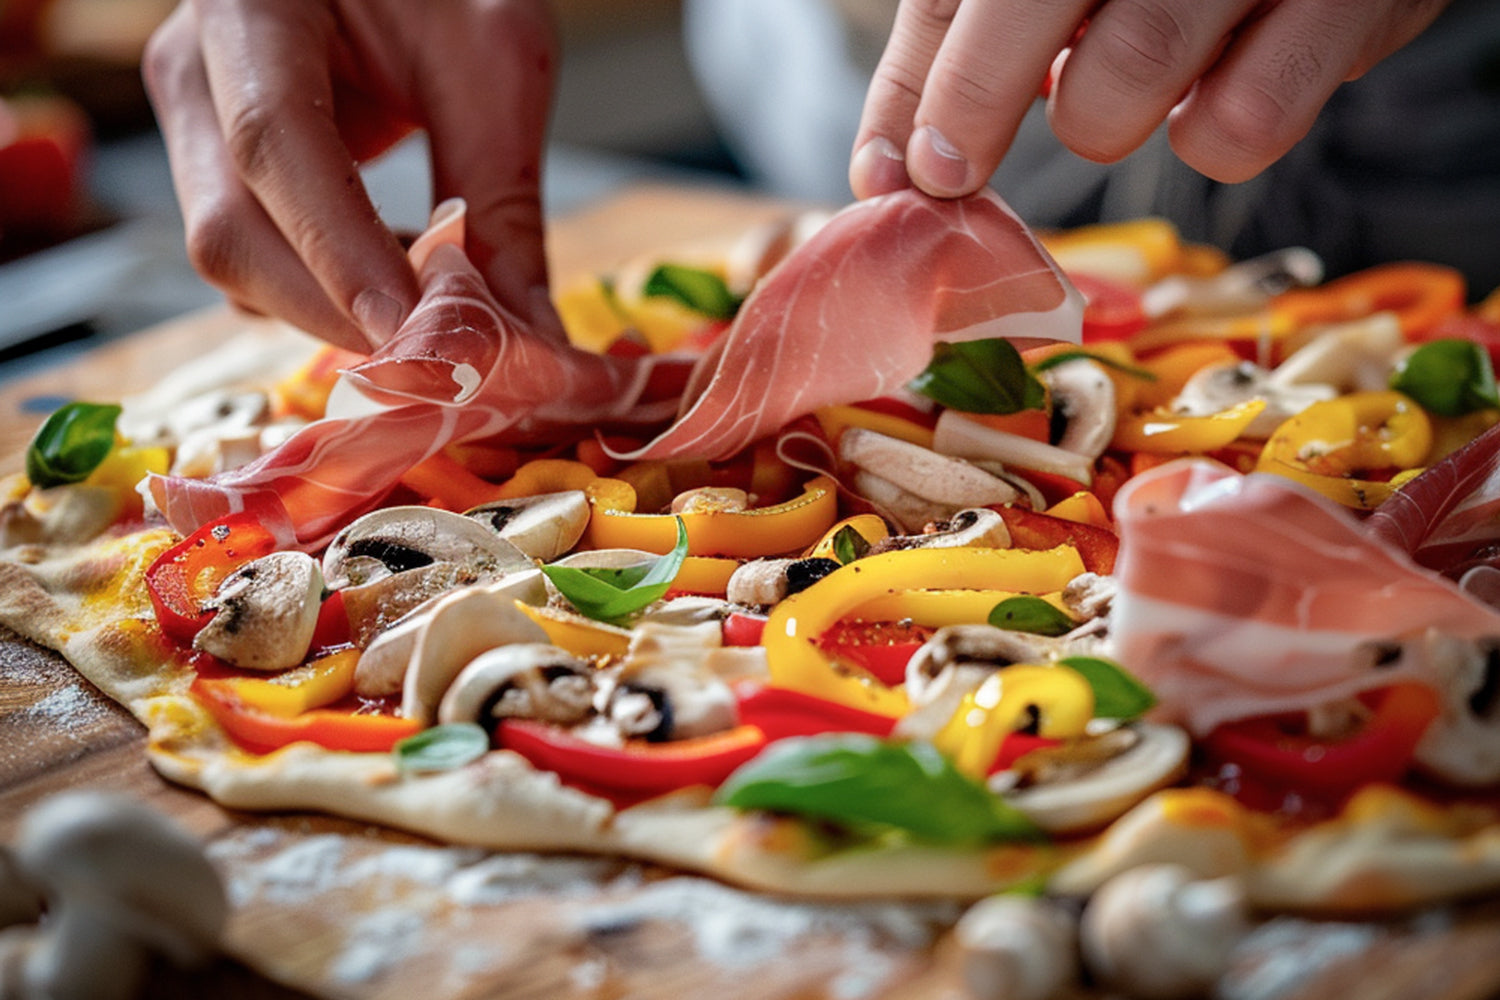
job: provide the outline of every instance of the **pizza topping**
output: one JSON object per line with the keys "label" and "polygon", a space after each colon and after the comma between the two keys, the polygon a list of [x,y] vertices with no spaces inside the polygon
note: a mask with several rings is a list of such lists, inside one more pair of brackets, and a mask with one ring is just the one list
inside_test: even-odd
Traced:
{"label": "pizza topping", "polygon": [[960,950],[963,977],[971,995],[977,998],[1004,998],[1008,1000],[1050,1000],[1078,981],[1079,967],[1076,918],[1067,908],[1049,899],[1019,894],[990,896],[969,908],[955,926],[954,936]]}
{"label": "pizza topping", "polygon": [[1285,421],[1315,403],[1334,398],[1339,392],[1333,385],[1319,382],[1287,382],[1282,367],[1273,372],[1249,361],[1242,360],[1200,368],[1185,384],[1168,405],[1172,412],[1190,416],[1209,417],[1253,400],[1263,401],[1265,406],[1244,430],[1245,437],[1266,438]]}
{"label": "pizza topping", "polygon": [[1053,834],[1075,834],[1102,828],[1159,789],[1175,783],[1186,773],[1191,743],[1185,732],[1177,727],[1137,722],[1053,747],[1039,747],[1021,756],[1007,769],[991,776],[988,785],[1042,828]]}
{"label": "pizza topping", "polygon": [[1094,893],[1082,914],[1079,939],[1087,968],[1105,987],[1142,1000],[1177,1000],[1204,995],[1228,970],[1232,951],[1251,929],[1250,912],[1244,885],[1235,877],[1198,881],[1190,870],[1174,863],[1137,866],[1110,879]]}
{"label": "pizza topping", "polygon": [[101,464],[116,444],[115,425],[122,409],[119,405],[71,402],[54,411],[37,431],[26,453],[26,475],[35,486],[44,488],[82,481]]}
{"label": "pizza topping", "polygon": [[1025,664],[1013,664],[990,673],[975,690],[960,697],[958,709],[933,737],[933,744],[951,757],[956,767],[979,780],[1007,764],[1003,754],[1007,739],[1020,729],[1051,740],[1074,740],[1083,736],[1095,714],[1093,688],[1079,672],[1059,664]]}
{"label": "pizza topping", "polygon": [[1085,456],[1021,434],[996,428],[955,410],[946,410],[938,417],[933,438],[933,448],[942,454],[975,461],[998,462],[1009,468],[1041,472],[1063,477],[1085,487],[1093,480],[1093,463]]}
{"label": "pizza topping", "polygon": [[1441,694],[1441,709],[1415,748],[1416,764],[1445,782],[1466,787],[1488,787],[1500,781],[1500,642],[1493,638],[1470,641],[1435,635],[1428,637],[1428,652],[1433,660]]}
{"label": "pizza topping", "polygon": [[852,426],[839,435],[838,458],[855,469],[851,482],[856,491],[887,511],[907,532],[917,532],[929,521],[946,520],[964,508],[1012,502],[1020,495],[1015,485],[966,461],[887,435]]}
{"label": "pizza topping", "polygon": [[144,581],[162,631],[179,642],[190,644],[215,613],[207,606],[222,582],[242,564],[272,553],[276,547],[275,537],[252,515],[241,513],[210,522],[163,553],[147,570]]}
{"label": "pizza topping", "polygon": [[469,722],[458,722],[435,725],[397,742],[391,751],[403,773],[428,773],[446,771],[465,766],[483,756],[490,748],[490,734],[479,725]]}
{"label": "pizza topping", "polygon": [[591,510],[587,495],[581,490],[566,490],[496,501],[466,510],[465,516],[476,519],[531,558],[546,562],[554,560],[572,550],[582,537],[589,522]]}
{"label": "pizza topping", "polygon": [[636,646],[608,685],[602,713],[624,738],[640,738],[653,742],[696,737],[726,730],[737,724],[736,700],[730,686],[704,666],[704,657],[679,650],[654,651]]}
{"label": "pizza topping", "polygon": [[530,567],[532,561],[516,546],[474,518],[431,507],[419,506],[394,506],[363,515],[335,536],[322,557],[323,575],[336,587],[369,582],[380,577],[440,563],[456,564],[469,568],[476,577],[495,577]]}
{"label": "pizza topping", "polygon": [[1093,358],[1077,357],[1047,368],[1040,376],[1048,390],[1052,428],[1051,442],[1063,450],[1084,456],[1091,461],[1098,458],[1110,444],[1116,425],[1116,404],[1115,383]]}
{"label": "pizza topping", "polygon": [[589,662],[547,643],[528,642],[500,646],[476,656],[463,668],[443,696],[436,716],[441,723],[473,722],[492,732],[500,719],[523,718],[566,726],[581,723],[592,713],[599,680]]}
{"label": "pizza topping", "polygon": [[324,584],[317,562],[302,552],[275,552],[242,565],[223,580],[202,607],[211,616],[193,638],[193,646],[239,668],[266,671],[284,670],[302,663],[309,651],[318,620]]}
{"label": "pizza topping", "polygon": [[[1059,656],[1059,643],[1046,637],[1023,632],[1005,630],[988,624],[962,624],[942,627],[917,650],[908,662],[905,673],[905,692],[922,717],[945,720],[953,716],[962,697],[977,688],[994,671],[1013,664],[1051,661]],[[902,732],[917,735],[910,727],[917,724],[917,718],[909,715],[901,724]]]}
{"label": "pizza topping", "polygon": [[[558,561],[541,568],[547,580],[575,608],[589,618],[616,624],[661,599],[669,590],[685,559],[689,545],[686,525],[677,517],[677,543],[668,553],[658,556],[626,550],[581,553],[575,557]],[[609,565],[601,565],[599,559],[606,554],[624,559],[611,559]]]}
{"label": "pizza topping", "polygon": [[920,532],[909,535],[888,536],[871,543],[868,548],[869,554],[901,549],[958,547],[965,546],[1007,548],[1011,542],[1009,531],[1002,516],[995,511],[984,507],[961,509],[948,518],[926,524]]}
{"label": "pizza topping", "polygon": [[1485,349],[1472,341],[1457,339],[1439,339],[1425,342],[1399,363],[1391,377],[1391,388],[1404,393],[1418,401],[1424,409],[1436,415],[1452,417],[1500,406],[1491,359]]}

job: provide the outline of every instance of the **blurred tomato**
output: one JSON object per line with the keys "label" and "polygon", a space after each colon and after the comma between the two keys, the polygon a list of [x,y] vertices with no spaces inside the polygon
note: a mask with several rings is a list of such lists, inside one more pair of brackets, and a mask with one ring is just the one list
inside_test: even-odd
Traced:
{"label": "blurred tomato", "polygon": [[81,208],[84,165],[90,142],[90,129],[84,112],[68,98],[49,95],[26,95],[0,99],[0,233],[47,237],[64,235],[78,223]]}

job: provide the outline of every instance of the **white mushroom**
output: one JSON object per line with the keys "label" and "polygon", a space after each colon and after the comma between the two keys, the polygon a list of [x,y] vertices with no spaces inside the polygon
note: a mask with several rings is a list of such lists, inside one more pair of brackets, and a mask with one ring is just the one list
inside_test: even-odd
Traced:
{"label": "white mushroom", "polygon": [[323,590],[323,578],[316,561],[303,552],[275,552],[245,564],[226,577],[204,607],[216,612],[194,638],[193,646],[240,668],[269,671],[283,670],[300,664],[308,652],[316,628]]}
{"label": "white mushroom", "polygon": [[1260,399],[1267,404],[1243,431],[1246,437],[1262,439],[1271,435],[1279,425],[1314,403],[1334,398],[1339,393],[1335,387],[1326,383],[1294,382],[1274,378],[1273,373],[1248,360],[1204,367],[1191,376],[1168,406],[1172,412],[1187,416],[1210,416],[1249,400]]}
{"label": "white mushroom", "polygon": [[635,638],[614,679],[603,693],[602,713],[623,737],[661,741],[705,735],[730,728],[737,723],[737,702],[731,689],[719,675],[706,666],[707,654],[719,644],[702,629],[672,629],[658,626]]}
{"label": "white mushroom", "polygon": [[770,606],[793,594],[799,593],[838,568],[840,564],[835,560],[823,557],[804,558],[766,558],[750,560],[740,565],[731,575],[726,588],[726,597],[733,604],[754,607]]}
{"label": "white mushroom", "polygon": [[670,506],[670,511],[675,514],[688,513],[739,512],[751,509],[752,503],[749,494],[741,489],[730,487],[699,487],[682,492],[675,496]]}
{"label": "white mushroom", "polygon": [[84,543],[97,537],[120,515],[122,498],[114,488],[84,484],[73,484],[64,488],[32,490],[27,496],[0,504],[0,550],[22,545],[38,545],[60,546]]}
{"label": "white mushroom", "polygon": [[1045,831],[1054,834],[1074,834],[1102,828],[1144,800],[1151,793],[1177,781],[1186,772],[1191,744],[1186,732],[1174,726],[1138,722],[1053,748],[1044,748],[1026,754],[1008,770],[992,776],[991,787]]}
{"label": "white mushroom", "polygon": [[1062,648],[1057,639],[1021,632],[1001,629],[985,624],[950,625],[941,628],[916,651],[908,662],[905,676],[907,696],[915,707],[897,723],[896,732],[904,738],[930,739],[944,726],[957,710],[964,696],[976,690],[994,671],[1015,663],[1044,663],[1057,659]]}
{"label": "white mushroom", "polygon": [[924,515],[914,521],[913,515],[920,509],[945,518],[962,509],[1010,502],[1020,495],[1011,484],[959,458],[863,428],[848,428],[839,437],[838,448],[840,460],[859,469],[855,476],[855,487],[875,502],[890,506],[887,501],[866,492],[865,480],[878,493],[890,493],[882,484],[887,484],[925,502],[925,506],[911,511],[893,510],[906,530],[916,530],[933,517]]}
{"label": "white mushroom", "polygon": [[959,946],[964,981],[973,1000],[1047,1000],[1077,981],[1079,970],[1077,921],[1073,914],[1055,901],[1026,895],[1001,895],[984,898],[967,910],[955,927],[955,938]]}
{"label": "white mushroom", "polygon": [[1003,517],[995,511],[987,508],[968,508],[957,512],[945,520],[928,525],[926,530],[916,534],[887,536],[871,545],[870,554],[896,550],[923,548],[981,547],[1008,548],[1011,543],[1010,534]]}
{"label": "white mushroom", "polygon": [[1330,384],[1341,392],[1387,388],[1396,357],[1409,346],[1394,313],[1383,311],[1358,320],[1325,327],[1277,366],[1270,378],[1278,386],[1302,384]]}
{"label": "white mushroom", "polygon": [[180,966],[198,965],[213,956],[229,912],[223,885],[196,842],[155,813],[129,800],[87,793],[57,795],[31,810],[22,822],[15,847],[15,859],[28,880],[45,887],[48,914],[25,940],[10,939],[17,950],[5,964],[19,971],[19,989],[4,994],[22,1000],[118,1000],[132,996],[142,987],[153,955],[160,955]]}
{"label": "white mushroom", "polygon": [[1439,715],[1428,728],[1416,748],[1415,759],[1420,767],[1447,783],[1465,787],[1488,787],[1500,780],[1500,639],[1466,640],[1433,632],[1427,634],[1422,644],[1437,679],[1442,705]]}
{"label": "white mushroom", "polygon": [[514,598],[487,588],[473,587],[452,593],[438,601],[417,639],[403,680],[401,715],[430,724],[436,716],[440,702],[454,680],[467,664],[485,651],[513,643],[546,643],[547,637],[542,627],[516,607]]}
{"label": "white mushroom", "polygon": [[543,643],[519,643],[494,648],[478,655],[461,670],[442,698],[436,715],[439,722],[476,722],[491,730],[497,720],[508,718],[534,719],[569,726],[582,722],[593,711],[597,679],[589,663],[560,648]]}
{"label": "white mushroom", "polygon": [[934,431],[933,449],[943,454],[976,461],[998,461],[1007,466],[1057,474],[1085,485],[1092,483],[1093,460],[1085,455],[1023,436],[991,428],[955,410],[945,410],[938,418]]}
{"label": "white mushroom", "polygon": [[570,551],[582,537],[590,518],[591,510],[586,494],[580,490],[571,490],[498,501],[473,508],[465,512],[465,516],[479,521],[531,558],[548,562]]}
{"label": "white mushroom", "polygon": [[1061,599],[1066,608],[1079,619],[1090,620],[1107,616],[1118,589],[1115,576],[1086,572],[1070,580],[1061,593]]}
{"label": "white mushroom", "polygon": [[1140,866],[1111,879],[1094,894],[1082,914],[1079,940],[1087,968],[1105,986],[1141,1000],[1175,1000],[1203,995],[1227,970],[1231,953],[1249,931],[1250,924],[1243,886],[1235,877],[1195,882],[1189,869],[1170,864]]}
{"label": "white mushroom", "polygon": [[362,567],[360,560],[373,561],[387,572],[397,573],[445,562],[466,566],[478,577],[496,577],[532,566],[532,561],[519,549],[474,518],[436,508],[421,506],[399,506],[376,510],[357,519],[334,537],[323,557],[323,576],[339,588],[347,582],[358,584],[370,578],[367,566]]}
{"label": "white mushroom", "polygon": [[1231,265],[1217,274],[1206,277],[1174,275],[1161,279],[1142,292],[1142,309],[1149,317],[1160,317],[1179,310],[1199,315],[1244,312],[1262,307],[1275,295],[1294,287],[1309,287],[1320,283],[1324,272],[1323,263],[1315,253],[1301,246],[1280,249]]}
{"label": "white mushroom", "polygon": [[[443,594],[439,594],[419,606],[373,637],[362,651],[355,668],[354,689],[360,696],[374,698],[400,693],[419,638],[431,623],[434,610]],[[547,593],[540,570],[532,569],[510,574],[498,581],[467,586],[486,591],[496,597],[533,605],[545,604]]]}
{"label": "white mushroom", "polygon": [[539,579],[541,573],[533,567],[510,572],[491,580],[473,567],[451,562],[441,562],[381,577],[360,584],[340,589],[354,645],[362,649],[368,649],[387,631],[403,623],[410,617],[446,594],[465,587],[489,583],[503,584],[509,581],[532,579],[541,592],[537,602],[527,598],[528,603],[545,602],[545,588]]}
{"label": "white mushroom", "polygon": [[1040,375],[1040,380],[1048,387],[1054,424],[1061,418],[1062,430],[1056,436],[1055,444],[1059,449],[1083,456],[1090,461],[1097,459],[1108,446],[1114,434],[1116,422],[1116,395],[1114,383],[1099,363],[1089,358],[1076,358],[1047,369]]}

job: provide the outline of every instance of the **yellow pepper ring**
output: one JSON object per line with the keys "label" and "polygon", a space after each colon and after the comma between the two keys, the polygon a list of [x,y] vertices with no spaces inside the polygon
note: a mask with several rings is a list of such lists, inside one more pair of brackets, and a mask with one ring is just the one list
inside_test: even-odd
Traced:
{"label": "yellow pepper ring", "polygon": [[679,516],[686,527],[690,555],[747,558],[801,551],[819,540],[837,518],[837,493],[833,481],[822,475],[808,482],[802,494],[783,503],[740,511],[699,511],[680,514],[635,514],[633,493],[614,488],[609,480],[596,481],[587,491],[594,507],[587,534],[589,543],[596,548],[633,548],[656,553],[670,552],[676,542],[676,521]]}
{"label": "yellow pepper ring", "polygon": [[995,760],[1006,737],[1027,722],[1031,709],[1038,711],[1038,735],[1054,739],[1071,739],[1083,735],[1095,708],[1092,688],[1081,674],[1063,665],[1016,664],[1001,668],[987,678],[976,690],[964,696],[953,716],[934,737],[934,745],[949,755],[960,770],[982,779]]}
{"label": "yellow pepper ring", "polygon": [[1186,416],[1157,410],[1128,416],[1118,422],[1111,446],[1123,450],[1158,454],[1205,453],[1225,447],[1238,438],[1267,405],[1262,399],[1250,399],[1213,414],[1205,416]]}
{"label": "yellow pepper ring", "polygon": [[572,490],[584,490],[598,477],[596,472],[589,466],[581,462],[563,459],[536,459],[523,464],[512,477],[500,486],[496,492],[497,497],[506,499]]}
{"label": "yellow pepper ring", "polygon": [[840,673],[816,642],[837,621],[871,600],[909,590],[914,582],[935,589],[1010,589],[1041,593],[1060,589],[1084,570],[1081,558],[1070,545],[1044,551],[971,547],[899,550],[868,556],[839,568],[801,592],[784,599],[771,610],[763,635],[772,683],[846,705],[894,717],[904,715],[910,707],[903,691],[869,679]]}

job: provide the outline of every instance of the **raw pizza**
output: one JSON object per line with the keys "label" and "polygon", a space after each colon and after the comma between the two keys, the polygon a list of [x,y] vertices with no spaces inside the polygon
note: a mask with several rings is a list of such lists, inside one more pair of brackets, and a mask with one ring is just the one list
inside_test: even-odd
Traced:
{"label": "raw pizza", "polygon": [[750,233],[711,259],[667,259],[563,288],[557,328],[528,326],[493,300],[463,252],[463,206],[445,205],[411,253],[424,296],[398,336],[369,358],[291,340],[232,345],[121,405],[78,402],[54,413],[3,490],[0,623],[60,653],[145,725],[156,770],[236,810],[319,810],[484,848],[598,852],[660,862],[758,889],[820,897],[983,897],[1011,889],[1079,899],[1139,866],[1170,860],[1200,879],[1232,876],[1256,910],[1379,915],[1500,889],[1500,521],[1500,408],[1488,351],[1500,343],[1500,298],[1470,308],[1462,278],[1442,267],[1402,262],[1323,283],[1318,259],[1301,249],[1234,264],[1155,220],[1035,236],[992,194],[940,203],[907,191]]}

